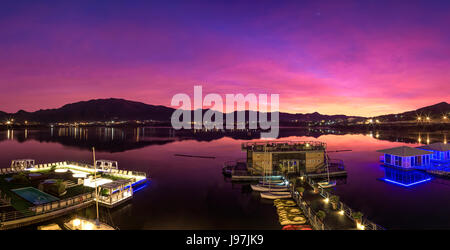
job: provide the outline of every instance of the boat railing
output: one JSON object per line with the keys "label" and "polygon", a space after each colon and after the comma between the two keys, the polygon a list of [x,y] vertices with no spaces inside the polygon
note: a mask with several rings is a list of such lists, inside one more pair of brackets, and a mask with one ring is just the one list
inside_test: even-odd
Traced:
{"label": "boat railing", "polygon": [[[322,197],[330,199],[333,194],[327,191],[323,188],[316,184],[316,182],[310,178],[309,178],[305,176],[306,180],[306,181],[311,187],[316,188],[318,189],[319,193]],[[356,212],[351,208],[347,205],[341,201],[337,204],[337,210],[343,211],[344,213],[348,218],[356,223],[355,220],[352,215]],[[383,227],[375,223],[364,217],[362,219],[362,225],[366,226],[365,227],[365,230],[385,230]]]}
{"label": "boat railing", "polygon": [[279,151],[308,150],[324,150],[326,147],[326,143],[318,141],[255,141],[253,142],[248,142],[242,143],[241,148],[242,150],[246,150],[251,149],[251,150],[260,152],[265,151],[272,152]]}
{"label": "boat railing", "polygon": [[15,220],[24,218],[43,214],[67,208],[73,206],[88,202],[93,201],[95,196],[95,192],[91,192],[93,193],[88,193],[82,194],[72,197],[61,200],[56,201],[30,207],[28,210],[19,210],[2,213],[0,213],[0,221],[3,222]]}

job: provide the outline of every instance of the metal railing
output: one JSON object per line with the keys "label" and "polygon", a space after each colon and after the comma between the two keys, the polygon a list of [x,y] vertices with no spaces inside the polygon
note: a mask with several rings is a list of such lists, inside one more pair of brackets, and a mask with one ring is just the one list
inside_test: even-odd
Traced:
{"label": "metal railing", "polygon": [[326,147],[326,143],[318,141],[257,141],[253,142],[248,142],[242,143],[241,148],[243,150],[249,150],[265,152],[263,151],[271,152],[284,151],[303,150],[301,151],[308,150],[315,150],[320,149],[324,150]]}
{"label": "metal railing", "polygon": [[95,196],[95,192],[90,193],[82,194],[76,196],[57,201],[31,207],[27,210],[13,211],[2,213],[0,213],[0,221],[4,222],[9,221],[20,219],[33,216],[47,213],[52,212],[84,203],[88,202],[93,201]]}

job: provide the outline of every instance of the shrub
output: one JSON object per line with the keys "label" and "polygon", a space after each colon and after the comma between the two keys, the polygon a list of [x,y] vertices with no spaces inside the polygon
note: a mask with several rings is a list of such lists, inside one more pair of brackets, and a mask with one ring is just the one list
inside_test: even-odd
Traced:
{"label": "shrub", "polygon": [[356,220],[361,220],[363,216],[363,213],[359,212],[354,212],[353,214],[352,212],[352,217]]}
{"label": "shrub", "polygon": [[326,213],[324,211],[320,210],[319,210],[316,215],[317,215],[318,218],[322,220],[326,217]]}
{"label": "shrub", "polygon": [[17,173],[19,174],[15,174],[11,177],[14,178],[11,180],[15,183],[28,183],[29,181],[26,175],[27,174],[21,173]]}
{"label": "shrub", "polygon": [[334,203],[338,203],[340,199],[340,197],[336,195],[332,195],[330,198],[330,202]]}

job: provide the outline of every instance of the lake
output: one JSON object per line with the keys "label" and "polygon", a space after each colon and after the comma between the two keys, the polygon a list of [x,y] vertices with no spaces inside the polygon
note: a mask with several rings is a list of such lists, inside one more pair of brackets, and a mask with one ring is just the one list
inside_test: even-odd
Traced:
{"label": "lake", "polygon": [[[146,172],[152,179],[145,187],[136,192],[132,201],[114,209],[102,210],[100,214],[121,229],[281,229],[273,202],[260,199],[259,194],[252,191],[248,184],[233,183],[222,175],[222,163],[227,161],[245,158],[245,152],[241,151],[241,143],[251,140],[257,140],[257,135],[240,132],[223,134],[218,132],[183,133],[167,128],[55,128],[39,130],[14,130],[0,131],[0,166],[8,167],[13,159],[32,158],[38,163],[64,161],[93,162],[90,147],[96,146],[96,158],[119,161],[119,168]],[[450,198],[450,180],[434,178],[430,181],[409,187],[405,187],[381,181],[385,174],[384,168],[380,166],[379,155],[376,150],[404,145],[417,146],[428,143],[446,141],[449,131],[427,132],[374,131],[364,134],[350,134],[328,129],[281,129],[279,140],[314,140],[326,142],[329,151],[349,149],[353,151],[330,153],[330,158],[343,160],[348,174],[333,190],[345,203],[356,210],[361,211],[371,220],[388,229],[448,229],[450,224]],[[174,154],[187,154],[217,157],[214,159],[179,157]],[[94,213],[91,208],[78,212],[91,217]]]}

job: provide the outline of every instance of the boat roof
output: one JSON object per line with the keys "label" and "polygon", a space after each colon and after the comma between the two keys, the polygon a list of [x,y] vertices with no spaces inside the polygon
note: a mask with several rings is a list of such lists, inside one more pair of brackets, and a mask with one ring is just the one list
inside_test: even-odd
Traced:
{"label": "boat roof", "polygon": [[404,157],[409,156],[427,155],[432,153],[428,151],[416,148],[414,148],[406,146],[399,146],[401,147],[396,147],[387,149],[379,150],[377,152]]}
{"label": "boat roof", "polygon": [[106,183],[99,186],[99,187],[104,188],[112,189],[120,187],[120,186],[130,184],[132,181],[128,179],[120,179],[112,182]]}
{"label": "boat roof", "polygon": [[417,147],[417,148],[426,150],[441,151],[441,152],[450,151],[450,144],[445,144],[447,143],[438,142],[440,143],[435,143],[423,146]]}

